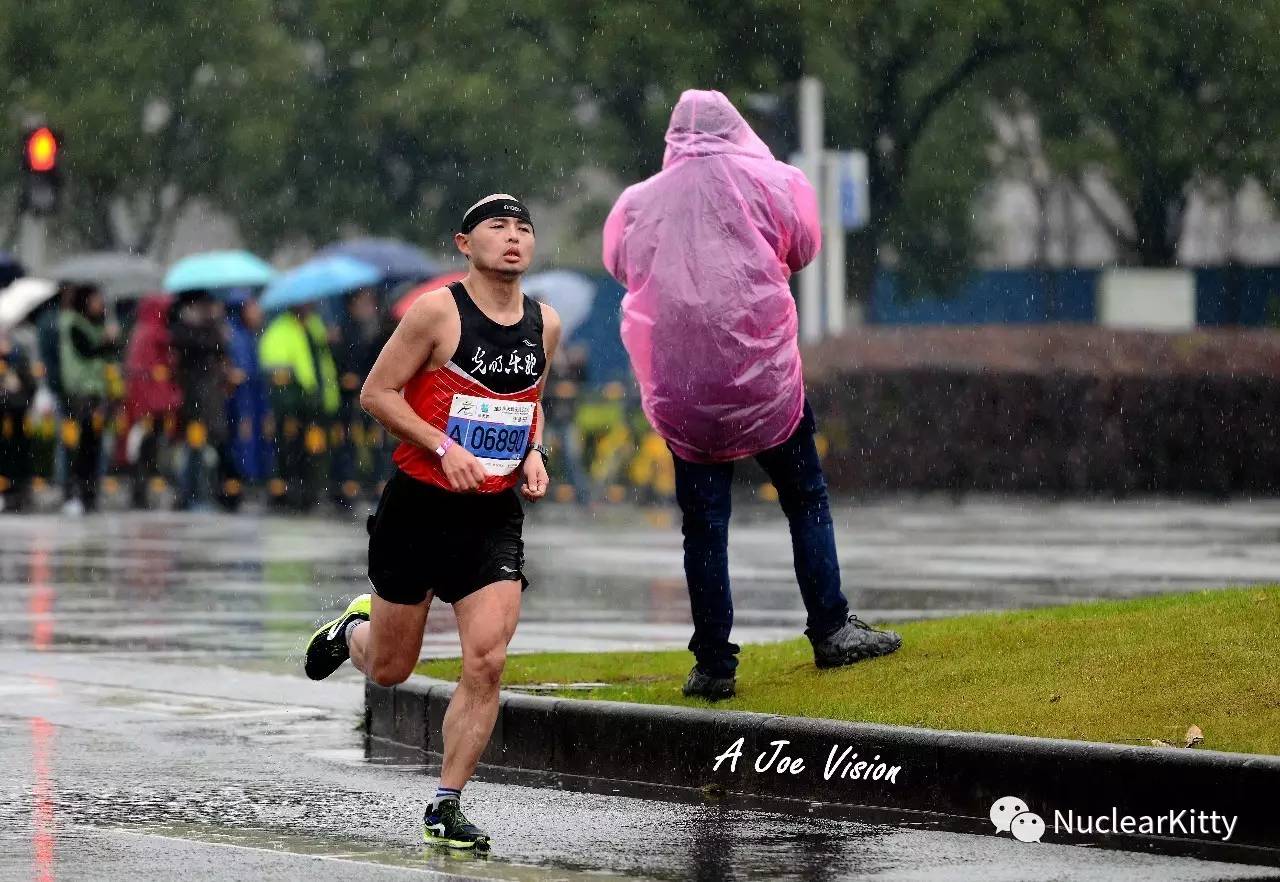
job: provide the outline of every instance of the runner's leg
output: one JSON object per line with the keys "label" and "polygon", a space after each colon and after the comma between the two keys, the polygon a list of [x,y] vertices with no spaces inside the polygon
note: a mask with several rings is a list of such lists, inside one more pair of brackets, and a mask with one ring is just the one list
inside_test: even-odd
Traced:
{"label": "runner's leg", "polygon": [[433,594],[429,593],[423,601],[413,605],[392,603],[374,594],[371,599],[370,621],[358,623],[351,631],[347,641],[352,663],[376,683],[383,686],[391,686],[406,681],[419,659],[427,617]]}
{"label": "runner's leg", "polygon": [[454,605],[462,647],[462,674],[443,720],[444,750],[440,787],[461,790],[470,777],[491,736],[498,712],[499,685],[505,664],[507,647],[516,629],[521,605],[521,582],[504,581],[491,584],[457,601]]}

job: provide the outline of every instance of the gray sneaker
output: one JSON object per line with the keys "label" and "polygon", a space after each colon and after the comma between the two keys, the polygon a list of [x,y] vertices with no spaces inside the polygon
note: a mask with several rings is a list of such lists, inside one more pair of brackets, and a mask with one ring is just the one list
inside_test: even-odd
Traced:
{"label": "gray sneaker", "polygon": [[697,697],[712,701],[716,701],[734,697],[736,686],[736,680],[735,676],[723,677],[711,676],[701,671],[695,664],[682,690],[683,695],[687,697]]}
{"label": "gray sneaker", "polygon": [[850,614],[845,624],[831,634],[817,641],[812,641],[816,667],[821,668],[831,668],[850,665],[859,661],[892,653],[902,646],[902,637],[893,631],[875,629],[859,619],[856,615]]}

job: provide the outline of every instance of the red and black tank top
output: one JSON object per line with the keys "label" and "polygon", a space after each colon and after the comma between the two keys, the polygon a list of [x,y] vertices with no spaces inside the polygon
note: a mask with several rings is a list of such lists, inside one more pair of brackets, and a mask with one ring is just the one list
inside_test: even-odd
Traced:
{"label": "red and black tank top", "polygon": [[[478,458],[488,475],[477,490],[481,493],[498,493],[515,486],[519,480],[519,467],[535,432],[539,381],[548,363],[543,343],[543,319],[540,305],[523,294],[523,318],[514,325],[500,325],[482,312],[460,281],[449,286],[459,313],[461,330],[458,347],[448,362],[436,370],[421,369],[403,388],[404,399],[422,419],[443,432]],[[397,466],[412,478],[450,490],[450,485],[434,452],[402,441],[392,458]]]}

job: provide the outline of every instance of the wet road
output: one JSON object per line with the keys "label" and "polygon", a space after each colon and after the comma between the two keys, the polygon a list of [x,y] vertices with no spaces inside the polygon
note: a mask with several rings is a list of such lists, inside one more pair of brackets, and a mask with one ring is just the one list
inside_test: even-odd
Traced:
{"label": "wet road", "polygon": [[[1280,502],[1203,505],[1167,502],[1100,504],[979,501],[958,505],[926,501],[839,508],[834,513],[844,585],[856,610],[871,620],[896,620],[1280,580]],[[216,648],[221,655],[273,665],[294,648],[292,640],[324,610],[340,607],[365,583],[366,535],[354,521],[151,514],[70,521],[51,516],[0,518],[0,582],[23,584],[51,566],[57,569],[60,641],[134,637],[147,652],[175,658]],[[602,509],[594,518],[561,507],[532,509],[526,528],[527,571],[532,582],[513,650],[562,649],[583,651],[684,646],[691,631],[678,525],[666,510]],[[731,531],[731,573],[736,606],[735,639],[742,642],[789,638],[803,631],[804,613],[792,571],[789,536],[774,507],[759,506],[737,510]],[[454,624],[448,606],[435,605],[428,623],[425,655],[457,654]],[[243,624],[228,640],[226,622]]]}
{"label": "wet road", "polygon": [[[854,608],[869,620],[917,619],[973,611],[1050,605],[1211,587],[1280,581],[1280,502],[1211,505],[1162,501],[1090,504],[976,500],[957,505],[928,500],[840,507],[833,511],[843,582]],[[688,614],[678,522],[667,512],[656,512],[638,526],[634,515],[606,510],[598,518],[557,523],[551,518],[533,521],[527,530],[532,579],[546,586],[529,610],[532,620],[564,618],[591,622],[575,634],[588,645],[617,639],[648,642],[667,636],[654,626],[660,622],[680,623],[671,641],[678,646],[687,640]],[[804,612],[796,589],[787,529],[774,507],[756,506],[735,512],[730,531],[731,578],[735,602],[735,635],[741,642],[794,635],[803,630]],[[643,630],[617,636],[606,629],[622,608],[632,613]]]}
{"label": "wet road", "polygon": [[[319,685],[297,675],[299,643],[321,612],[360,588],[363,538],[353,526],[335,521],[145,515],[67,522],[54,518],[0,519],[0,880],[111,879],[397,879],[401,878],[584,879],[607,875],[659,879],[1276,879],[1276,870],[1092,850],[702,805],[584,794],[480,781],[467,788],[471,815],[498,835],[493,856],[480,862],[427,851],[418,844],[420,812],[434,782],[430,768],[366,761],[358,731],[362,685],[350,669]],[[1139,509],[1121,525],[1113,508],[1018,511],[997,505],[965,511],[925,505],[868,508],[847,516],[862,545],[844,542],[846,571],[885,599],[875,607],[905,615],[1179,587],[1202,572],[1205,584],[1267,577],[1280,509]],[[521,635],[525,648],[559,644],[570,631],[577,647],[684,643],[686,610],[679,574],[678,539],[666,528],[632,520],[624,531],[613,513],[578,524],[554,513],[529,526],[533,591]],[[739,604],[752,607],[748,634],[795,633],[794,586],[786,583],[786,543],[777,526],[746,516],[735,534]],[[430,652],[449,649],[451,621],[435,616]],[[983,521],[1015,535],[977,535]],[[1054,565],[1071,574],[1049,579]]]}

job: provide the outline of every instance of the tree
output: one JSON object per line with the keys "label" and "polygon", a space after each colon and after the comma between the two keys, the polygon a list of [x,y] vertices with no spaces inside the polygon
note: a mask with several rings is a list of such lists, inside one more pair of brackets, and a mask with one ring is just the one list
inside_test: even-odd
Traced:
{"label": "tree", "polygon": [[37,116],[59,126],[65,137],[69,203],[61,221],[81,243],[89,247],[149,251],[171,227],[179,210],[193,196],[210,196],[235,212],[238,202],[254,193],[227,193],[228,181],[263,178],[281,167],[282,146],[292,139],[295,109],[289,91],[299,72],[299,55],[272,21],[267,0],[190,0],[145,4],[50,0],[37,4],[0,0],[0,80],[4,81],[3,101],[12,124]]}
{"label": "tree", "polygon": [[1052,8],[1026,0],[982,0],[961,4],[930,2],[875,3],[870,0],[844,0],[832,3],[813,2],[804,4],[806,68],[826,82],[828,142],[862,150],[868,155],[871,219],[866,229],[851,237],[849,254],[854,291],[866,292],[885,249],[899,258],[905,268],[937,287],[944,287],[969,268],[977,236],[972,222],[974,199],[991,174],[983,152],[991,137],[983,106],[993,85],[1036,50],[1026,24],[1033,14],[1052,19]]}
{"label": "tree", "polygon": [[794,115],[785,112],[767,121],[751,111],[753,97],[766,92],[793,104],[796,82],[807,72],[825,82],[828,144],[865,150],[869,157],[872,217],[868,229],[854,237],[850,257],[855,291],[866,293],[885,247],[910,269],[927,268],[937,284],[968,268],[976,242],[972,221],[973,198],[991,174],[982,152],[990,136],[981,102],[1001,65],[1030,50],[1024,22],[1026,0],[987,0],[961,5],[933,2],[875,3],[870,0],[756,0],[672,5],[655,17],[651,4],[622,0],[598,11],[586,11],[572,21],[581,50],[575,59],[565,59],[600,115],[598,156],[629,181],[655,172],[660,164],[662,137],[672,107],[682,88],[719,88],[755,122],[773,122],[788,150],[797,148]]}
{"label": "tree", "polygon": [[[849,243],[854,292],[865,292],[883,257],[942,286],[968,268],[982,232],[973,223],[975,199],[991,178],[989,105],[1003,100],[1037,115],[1055,174],[1106,181],[1130,208],[1128,217],[1108,217],[1105,205],[1094,206],[1123,244],[1148,264],[1173,261],[1189,189],[1210,182],[1233,188],[1248,177],[1274,184],[1279,53],[1271,51],[1280,0],[1140,0],[1130,4],[1093,0],[1054,5],[1041,0],[980,0],[958,5],[928,0],[719,0],[657,7],[637,0],[600,4],[534,0],[497,12],[468,0],[425,7],[410,0],[178,0],[163,4],[0,1],[0,101],[13,139],[32,115],[58,125],[66,136],[70,202],[62,224],[89,246],[157,250],[181,207],[197,195],[228,211],[260,249],[299,236],[318,243],[356,229],[444,244],[461,210],[483,192],[509,188],[532,197],[569,198],[574,171],[598,167],[630,182],[658,170],[669,113],[683,88],[720,88],[763,130],[782,155],[794,145],[794,118],[759,113],[763,94],[790,105],[800,76],[813,73],[826,83],[827,144],[868,153],[872,223]],[[14,168],[1,167],[0,205],[11,192]],[[587,205],[583,222],[598,224],[606,206]]]}
{"label": "tree", "polygon": [[719,89],[751,117],[746,98],[754,94],[779,91],[798,80],[804,69],[801,21],[793,4],[772,0],[714,0],[693,4],[668,4],[655,16],[653,4],[638,0],[622,0],[608,4],[564,4],[572,39],[567,53],[561,57],[594,119],[591,134],[592,155],[629,182],[660,170],[666,128],[679,95],[686,89]]}
{"label": "tree", "polygon": [[496,18],[462,1],[428,7],[407,0],[359,4],[337,0],[283,0],[276,5],[276,15],[307,58],[306,74],[295,84],[300,120],[298,134],[286,147],[288,173],[272,187],[263,179],[254,188],[276,194],[241,215],[256,237],[271,238],[285,229],[321,242],[352,228],[445,244],[463,210],[480,195],[507,188],[524,197],[554,195],[570,170],[587,161],[567,77],[555,60],[561,35],[552,12],[554,4],[532,0]]}
{"label": "tree", "polygon": [[[1191,189],[1217,183],[1233,193],[1247,177],[1274,185],[1280,78],[1280,53],[1275,30],[1280,4],[1275,0],[1142,0],[1126,4],[1096,2],[1073,4],[1058,26],[1043,33],[1049,63],[1023,82],[1042,119],[1052,164],[1075,179],[1077,190],[1124,251],[1145,266],[1174,265]],[[1103,180],[1128,208],[1125,214],[1111,213],[1086,183],[1087,177]]]}

